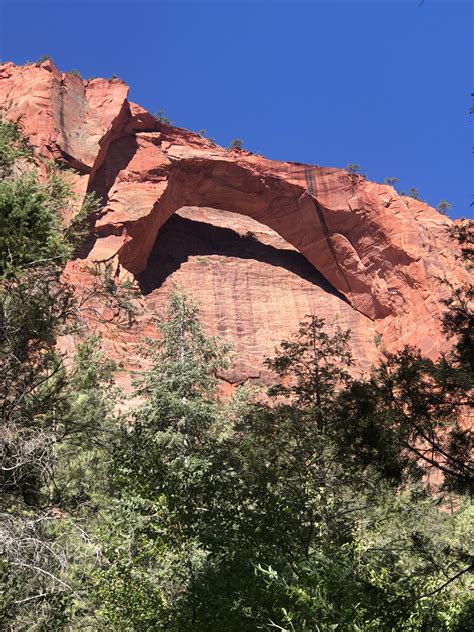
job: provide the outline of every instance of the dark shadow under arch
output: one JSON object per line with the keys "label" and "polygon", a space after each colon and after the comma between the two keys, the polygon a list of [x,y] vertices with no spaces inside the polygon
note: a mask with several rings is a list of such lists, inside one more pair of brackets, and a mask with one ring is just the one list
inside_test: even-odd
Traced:
{"label": "dark shadow under arch", "polygon": [[251,235],[240,235],[230,228],[219,227],[212,224],[193,220],[174,214],[161,229],[149,256],[147,267],[137,278],[141,291],[146,295],[161,287],[167,278],[192,256],[203,256],[218,255],[259,261],[270,265],[284,268],[334,296],[349,304],[347,298],[337,290],[297,251],[277,248],[260,242]]}

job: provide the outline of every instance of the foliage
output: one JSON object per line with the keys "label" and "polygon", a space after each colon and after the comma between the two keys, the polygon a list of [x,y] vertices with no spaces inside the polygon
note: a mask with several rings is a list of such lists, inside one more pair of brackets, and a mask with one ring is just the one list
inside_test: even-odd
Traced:
{"label": "foliage", "polygon": [[2,429],[1,451],[2,463],[0,514],[0,538],[4,559],[2,588],[5,592],[4,612],[8,613],[4,630],[35,624],[46,629],[65,624],[66,613],[70,616],[83,604],[76,567],[84,571],[94,558],[89,536],[81,525],[87,506],[92,512],[93,488],[101,483],[97,475],[105,461],[101,445],[108,424],[114,391],[106,395],[103,387],[110,379],[110,365],[99,359],[96,340],[86,341],[79,349],[73,367],[68,370],[64,360],[52,347],[55,338],[63,331],[74,304],[73,295],[59,283],[55,273],[44,270],[18,276],[4,284],[1,294],[1,330],[0,397],[3,403],[0,420]]}
{"label": "foliage", "polygon": [[408,193],[404,191],[400,192],[400,195],[410,197],[414,199],[419,200],[420,199],[420,195],[418,189],[415,187],[411,187]]}
{"label": "foliage", "polygon": [[0,183],[0,276],[8,276],[16,268],[52,260],[58,265],[64,264],[70,253],[70,248],[63,234],[60,216],[61,211],[70,201],[69,185],[58,175],[53,173],[45,184],[40,185],[34,173],[27,173],[12,179],[3,179]]}
{"label": "foliage", "polygon": [[[474,297],[474,286],[468,282],[454,288],[446,278],[439,280],[450,288],[450,296],[442,301],[446,308],[442,321],[443,331],[450,336],[456,337],[452,354],[453,361],[471,376],[474,370],[474,315],[472,306]],[[450,231],[453,237],[458,240],[461,248],[461,258],[470,270],[474,258],[473,233],[470,223],[464,222],[453,227]]]}
{"label": "foliage", "polygon": [[358,174],[362,175],[362,168],[360,165],[353,163],[348,163],[350,164],[347,164],[345,170],[352,174]]}
{"label": "foliage", "polygon": [[3,178],[0,182],[0,209],[2,220],[0,244],[0,396],[1,454],[0,497],[0,545],[2,560],[0,568],[1,605],[0,626],[4,630],[29,629],[64,629],[77,619],[88,624],[95,620],[93,601],[84,590],[89,570],[97,560],[91,536],[84,528],[84,522],[94,515],[105,487],[105,476],[101,470],[107,461],[105,446],[110,440],[112,409],[118,393],[111,386],[111,364],[100,355],[98,339],[89,339],[78,345],[75,358],[69,360],[58,353],[54,346],[58,336],[71,332],[76,325],[77,301],[72,288],[60,281],[60,267],[71,251],[61,224],[60,213],[71,202],[72,194],[67,180],[52,170],[46,183],[39,184],[34,173],[15,173],[15,161],[31,155],[17,124],[0,124],[0,139],[9,141],[1,150]]}
{"label": "foliage", "polygon": [[82,80],[82,77],[80,72],[76,69],[72,69],[69,73],[69,74]]}
{"label": "foliage", "polygon": [[397,354],[386,354],[369,379],[356,380],[339,398],[334,426],[342,458],[348,457],[363,468],[374,467],[388,480],[397,485],[410,478],[429,480],[429,475],[434,474],[436,487],[441,483],[444,490],[471,495],[473,490],[474,465],[472,459],[472,437],[471,420],[474,357],[473,352],[473,316],[472,309],[473,287],[467,284],[451,289],[451,296],[443,302],[448,306],[443,318],[443,330],[455,339],[451,353],[440,357],[437,361],[424,358],[418,350],[406,347]]}
{"label": "foliage", "polygon": [[451,234],[458,242],[461,248],[461,257],[470,268],[474,261],[474,228],[471,220],[464,220],[457,224],[453,224],[449,229]]}
{"label": "foliage", "polygon": [[173,125],[173,121],[170,120],[165,114],[164,110],[158,110],[154,115],[155,119],[159,122],[170,126]]}
{"label": "foliage", "polygon": [[474,297],[474,285],[464,284],[453,290],[451,297],[443,301],[448,308],[443,317],[443,328],[444,332],[452,336],[456,336],[456,340],[454,344],[453,359],[471,378],[474,367],[474,314],[472,309],[472,305]]}
{"label": "foliage", "polygon": [[71,202],[73,196],[70,182],[55,170],[50,168],[47,181],[40,184],[34,171],[29,171],[13,175],[15,165],[21,158],[32,164],[33,159],[31,149],[22,134],[21,121],[12,122],[0,122],[0,278],[14,275],[15,270],[26,266],[43,265],[47,260],[61,267],[71,253],[71,248],[63,231],[61,215]]}
{"label": "foliage", "polygon": [[132,277],[120,278],[112,263],[99,264],[95,263],[89,270],[92,280],[87,291],[82,296],[79,303],[80,311],[107,328],[111,326],[129,330],[136,320],[137,310],[135,300],[138,294]]}
{"label": "foliage", "polygon": [[229,150],[242,150],[244,144],[243,140],[239,138],[234,138],[230,143],[228,147]]}
{"label": "foliage", "polygon": [[152,366],[139,382],[137,394],[145,401],[125,427],[113,458],[112,476],[118,496],[101,530],[106,565],[96,576],[102,615],[108,627],[138,630],[245,630],[266,629],[295,630],[333,629],[358,630],[451,630],[468,608],[463,590],[458,591],[456,582],[444,593],[445,572],[464,574],[466,558],[453,554],[453,547],[466,542],[468,518],[456,514],[459,539],[450,540],[453,521],[447,514],[443,528],[428,496],[415,490],[398,497],[371,473],[355,469],[339,458],[337,442],[320,422],[321,412],[329,416],[337,397],[336,390],[351,384],[344,366],[351,366],[346,347],[348,332],[326,335],[322,320],[313,317],[306,321],[292,341],[284,342],[269,365],[291,383],[275,390],[287,398],[271,407],[240,390],[227,406],[217,401],[215,370],[222,365],[224,351],[217,341],[204,337],[194,307],[182,296],[173,293],[167,321],[162,324],[162,339],[151,347]]}
{"label": "foliage", "polygon": [[336,390],[351,381],[348,370],[354,363],[348,347],[350,331],[337,330],[333,336],[327,333],[324,320],[313,315],[308,315],[299,328],[292,341],[283,341],[274,358],[266,361],[266,366],[284,378],[289,378],[295,383],[273,385],[268,392],[272,395],[293,396],[298,404],[308,410],[321,429],[326,425],[324,418],[329,412]]}
{"label": "foliage", "polygon": [[[47,183],[39,184],[33,174],[21,174],[15,164],[30,155],[16,124],[0,124],[0,207],[6,228],[0,232],[0,393],[1,453],[0,498],[0,627],[8,631],[75,629],[236,631],[271,630],[423,631],[460,632],[469,628],[473,607],[469,597],[468,574],[472,567],[469,532],[473,511],[465,499],[471,487],[470,436],[463,421],[472,388],[472,321],[470,288],[459,288],[447,303],[444,330],[457,338],[452,353],[433,362],[410,348],[385,357],[369,379],[354,379],[348,331],[331,330],[320,317],[308,316],[291,340],[284,341],[266,365],[275,379],[267,397],[249,386],[239,387],[228,401],[219,396],[220,373],[228,364],[229,346],[203,333],[196,306],[179,291],[172,292],[160,328],[160,338],[147,344],[149,368],[135,380],[135,408],[121,416],[116,412],[122,396],[113,385],[114,365],[101,353],[99,337],[82,338],[71,358],[54,349],[59,335],[84,333],[80,314],[91,323],[107,308],[114,324],[130,326],[134,319],[133,280],[125,279],[109,264],[96,266],[88,292],[83,297],[61,281],[61,265],[87,234],[89,217],[98,211],[98,201],[88,196],[81,212],[66,230],[59,218],[72,199],[67,177],[52,170]],[[442,473],[429,489],[426,476],[432,468]]]}
{"label": "foliage", "polygon": [[393,186],[399,182],[400,182],[400,179],[396,177],[386,177],[384,180],[384,184],[386,184],[392,186]]}
{"label": "foliage", "polygon": [[466,411],[470,405],[469,393],[472,388],[472,375],[464,366],[449,362],[448,358],[442,357],[436,362],[423,357],[418,351],[406,347],[398,354],[387,354],[370,379],[357,381],[340,397],[337,429],[342,451],[365,467],[371,465],[379,469],[386,478],[400,485],[407,475],[417,480],[433,472],[444,481],[444,488],[472,494],[473,473],[472,452],[472,437],[469,426],[464,423]]}
{"label": "foliage", "polygon": [[22,133],[22,129],[21,116],[15,121],[4,121],[0,119],[0,181],[5,178],[11,176],[15,162],[19,159],[23,159],[29,162],[33,161],[33,153],[27,141]]}
{"label": "foliage", "polygon": [[436,208],[437,211],[443,214],[447,214],[448,211],[452,208],[452,204],[451,204],[444,199],[442,199],[439,203]]}
{"label": "foliage", "polygon": [[[131,429],[125,429],[114,456],[113,479],[121,494],[119,516],[110,519],[111,526],[120,520],[120,531],[110,530],[106,537],[106,551],[110,551],[110,542],[120,538],[129,543],[125,548],[114,546],[115,555],[108,559],[110,564],[99,578],[99,589],[103,603],[103,611],[111,622],[137,626],[139,621],[144,629],[161,629],[156,621],[157,607],[165,612],[174,604],[176,618],[176,608],[187,596],[186,591],[205,556],[194,540],[192,517],[199,504],[202,479],[206,477],[213,433],[218,422],[219,412],[214,393],[216,383],[215,372],[225,364],[226,347],[204,335],[196,316],[196,308],[181,294],[174,292],[171,296],[166,319],[161,322],[162,339],[150,344],[149,356],[153,366],[138,381],[136,394],[145,399],[145,404],[134,412]],[[134,552],[133,558],[135,565],[128,572],[126,560],[131,547]],[[153,584],[155,598],[150,601],[145,595]],[[136,584],[136,592],[130,596],[130,588]]]}

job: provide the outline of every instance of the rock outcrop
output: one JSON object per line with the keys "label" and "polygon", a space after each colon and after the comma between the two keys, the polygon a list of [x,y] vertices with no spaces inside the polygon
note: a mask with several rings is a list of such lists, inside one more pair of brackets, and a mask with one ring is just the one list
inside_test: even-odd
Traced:
{"label": "rock outcrop", "polygon": [[[212,331],[233,337],[240,364],[233,379],[260,375],[262,357],[297,326],[306,313],[314,310],[340,326],[350,326],[354,334],[353,351],[366,367],[376,358],[379,339],[389,351],[411,343],[432,357],[449,347],[439,325],[447,290],[438,280],[446,275],[454,286],[468,279],[468,273],[458,258],[459,249],[449,230],[453,222],[421,201],[399,195],[391,186],[378,184],[344,170],[269,160],[246,151],[223,149],[201,135],[163,123],[127,99],[127,87],[119,79],[84,81],[74,75],[60,72],[50,61],[21,67],[8,63],[0,66],[0,115],[10,118],[22,117],[24,129],[38,155],[76,169],[75,184],[77,192],[96,191],[105,206],[95,224],[93,240],[85,261],[111,262],[117,274],[127,271],[135,276],[143,293],[143,315],[123,345],[149,328],[149,322],[172,280],[179,280],[201,303],[204,320]],[[86,284],[83,258],[70,263],[66,272],[67,279]]]}

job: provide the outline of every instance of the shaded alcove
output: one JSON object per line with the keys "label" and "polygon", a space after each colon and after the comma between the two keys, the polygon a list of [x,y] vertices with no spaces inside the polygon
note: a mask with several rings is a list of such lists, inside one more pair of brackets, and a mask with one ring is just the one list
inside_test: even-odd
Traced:
{"label": "shaded alcove", "polygon": [[[149,256],[146,269],[136,277],[142,293],[146,295],[161,287],[165,280],[191,257],[205,257],[215,255],[257,261],[287,270],[329,294],[349,304],[347,298],[337,290],[296,250],[263,243],[250,231],[240,234],[231,228],[197,220],[176,213],[162,226]],[[243,224],[250,222],[249,218],[241,216]],[[223,217],[237,214],[221,212]],[[253,221],[251,227],[258,226],[257,222]]]}
{"label": "shaded alcove", "polygon": [[218,335],[231,342],[235,353],[231,369],[223,375],[228,382],[237,382],[247,379],[260,379],[265,384],[270,377],[263,364],[264,358],[272,356],[278,343],[290,337],[307,314],[313,313],[325,319],[329,327],[351,328],[354,332],[352,351],[364,365],[371,361],[367,346],[368,339],[373,339],[372,322],[354,309],[346,298],[339,292],[297,251],[272,230],[247,216],[215,209],[193,207],[178,210],[161,228],[148,260],[147,268],[136,277],[145,299],[147,318],[151,320],[163,311],[170,290],[177,284],[198,304],[202,321],[210,335]]}
{"label": "shaded alcove", "polygon": [[[345,200],[355,185],[334,172],[320,174],[325,200],[331,191],[331,204],[335,201],[338,211],[326,207],[318,197],[317,183],[309,166],[305,171],[306,177],[300,171],[290,176],[285,169],[276,173],[256,169],[246,160],[235,160],[206,156],[183,158],[180,146],[172,150],[172,160],[153,169],[155,176],[161,178],[156,202],[148,214],[139,214],[136,219],[124,221],[124,242],[117,254],[121,266],[136,275],[143,272],[159,231],[170,217],[182,207],[209,207],[241,214],[259,222],[274,231],[295,248],[339,291],[345,295],[357,310],[372,318],[387,315],[390,311],[374,289],[371,277],[365,273],[363,263],[359,258],[356,247],[344,234],[340,234],[337,225],[347,213],[352,214],[345,206]],[[328,224],[328,219],[336,225]]]}

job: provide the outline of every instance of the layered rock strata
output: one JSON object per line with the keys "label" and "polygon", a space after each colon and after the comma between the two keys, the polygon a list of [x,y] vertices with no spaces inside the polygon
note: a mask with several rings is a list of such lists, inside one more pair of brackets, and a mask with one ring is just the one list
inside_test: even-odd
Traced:
{"label": "layered rock strata", "polygon": [[451,234],[452,221],[421,201],[399,195],[391,186],[378,184],[339,169],[270,160],[243,150],[227,151],[197,133],[167,125],[127,99],[128,88],[119,79],[82,81],[79,77],[59,71],[50,61],[18,67],[10,63],[0,66],[0,115],[12,119],[21,115],[25,131],[38,156],[75,169],[75,187],[79,195],[93,191],[103,200],[103,211],[97,219],[88,252],[68,265],[65,276],[78,286],[87,284],[86,265],[91,262],[109,262],[118,276],[127,272],[135,276],[143,295],[139,321],[121,343],[120,352],[151,327],[152,315],[159,309],[172,282],[177,280],[201,302],[203,318],[211,331],[233,338],[239,362],[232,380],[261,376],[262,358],[310,312],[322,314],[329,324],[352,327],[354,353],[366,367],[377,357],[381,339],[387,350],[395,350],[406,344],[416,345],[433,357],[450,346],[441,331],[442,300],[449,290],[438,280],[445,275],[454,286],[468,280],[468,273],[459,258],[459,246]]}

